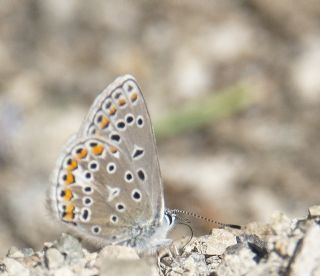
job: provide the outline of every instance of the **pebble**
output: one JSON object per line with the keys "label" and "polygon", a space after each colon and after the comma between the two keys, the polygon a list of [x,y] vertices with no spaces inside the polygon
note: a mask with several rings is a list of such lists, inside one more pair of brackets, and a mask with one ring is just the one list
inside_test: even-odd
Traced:
{"label": "pebble", "polygon": [[24,256],[23,252],[17,248],[13,246],[13,247],[10,248],[8,252],[7,256],[13,258],[23,258]]}
{"label": "pebble", "polygon": [[29,276],[30,274],[29,270],[25,267],[18,261],[12,258],[7,257],[3,259],[2,263],[5,265],[6,271],[8,274],[9,275]]}
{"label": "pebble", "polygon": [[55,269],[61,267],[64,263],[64,256],[55,248],[49,248],[46,252],[45,259],[46,257],[46,262],[49,269]]}
{"label": "pebble", "polygon": [[293,276],[306,275],[316,275],[313,271],[320,271],[320,229],[319,225],[313,223],[307,231],[305,236],[302,242],[302,244],[298,251],[297,255],[294,257],[294,261],[291,267],[291,274],[289,274]]}
{"label": "pebble", "polygon": [[71,263],[77,262],[80,259],[84,257],[84,254],[82,250],[82,246],[78,239],[70,235],[66,234],[63,233],[60,238],[54,246],[62,253],[66,255],[66,259]]}
{"label": "pebble", "polygon": [[309,218],[311,218],[320,217],[320,205],[316,205],[309,207],[308,211],[309,213]]}

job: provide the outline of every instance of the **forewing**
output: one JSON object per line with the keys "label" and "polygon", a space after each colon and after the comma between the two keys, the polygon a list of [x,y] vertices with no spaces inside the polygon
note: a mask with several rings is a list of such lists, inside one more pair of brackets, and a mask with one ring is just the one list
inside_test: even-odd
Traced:
{"label": "forewing", "polygon": [[153,220],[157,222],[163,218],[164,212],[163,191],[157,154],[154,135],[149,114],[142,94],[135,79],[131,76],[127,75],[117,79],[112,83],[97,97],[90,110],[79,132],[78,137],[84,137],[93,135],[109,139],[115,145],[121,149],[127,157],[131,167],[133,168],[134,177],[137,178],[144,191],[148,194],[148,199],[150,202]]}

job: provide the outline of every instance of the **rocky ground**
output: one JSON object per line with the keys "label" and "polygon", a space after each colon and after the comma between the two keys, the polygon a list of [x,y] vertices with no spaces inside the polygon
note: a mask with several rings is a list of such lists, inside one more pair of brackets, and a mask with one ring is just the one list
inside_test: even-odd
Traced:
{"label": "rocky ground", "polygon": [[[222,0],[165,0],[157,1],[135,0],[94,0],[90,1],[64,0],[6,0],[0,4],[0,258],[4,257],[11,246],[19,248],[30,247],[40,252],[44,242],[55,240],[62,232],[57,222],[53,225],[45,207],[46,192],[50,184],[49,179],[64,143],[78,130],[90,106],[99,92],[118,76],[129,73],[136,77],[143,91],[155,129],[163,182],[166,207],[183,209],[225,222],[245,225],[251,221],[265,222],[277,209],[292,218],[302,217],[309,206],[319,205],[320,184],[320,123],[320,9],[319,0],[292,1],[288,0]],[[248,104],[236,109],[233,103],[221,105],[227,92],[238,91],[240,86],[245,93]],[[209,233],[212,227],[198,222],[192,226],[196,237]],[[182,263],[184,255],[171,264],[167,258],[163,269]],[[274,255],[270,254],[254,265],[259,267]],[[12,262],[16,260],[12,258],[5,262],[8,271]],[[46,267],[44,261],[39,270]]]}
{"label": "rocky ground", "polygon": [[0,260],[0,276],[19,275],[23,276],[34,275],[49,275],[62,276],[81,275],[85,276],[104,275],[182,275],[320,275],[320,206],[309,207],[308,217],[300,219],[291,219],[283,214],[278,213],[271,216],[270,223],[264,224],[256,222],[243,226],[241,230],[228,228],[222,229],[213,229],[211,234],[195,238],[179,249],[179,242],[175,242],[169,249],[160,250],[156,256],[139,257],[133,249],[119,246],[108,246],[96,252],[90,252],[82,246],[79,240],[70,235],[64,234],[56,241],[45,243],[42,250],[36,252],[29,248],[19,249],[12,247],[4,258]]}

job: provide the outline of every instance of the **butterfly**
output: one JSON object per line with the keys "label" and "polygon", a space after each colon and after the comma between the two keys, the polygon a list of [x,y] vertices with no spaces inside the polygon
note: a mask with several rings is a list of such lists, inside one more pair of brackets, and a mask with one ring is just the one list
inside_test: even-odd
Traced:
{"label": "butterfly", "polygon": [[68,142],[59,157],[52,178],[49,194],[49,204],[52,212],[58,220],[67,225],[83,237],[102,246],[117,244],[132,247],[141,252],[154,250],[161,246],[170,244],[170,240],[166,236],[175,223],[175,214],[164,207],[164,197],[154,133],[145,101],[135,78],[129,75],[125,75],[118,78],[99,94],[92,105],[79,130]]}

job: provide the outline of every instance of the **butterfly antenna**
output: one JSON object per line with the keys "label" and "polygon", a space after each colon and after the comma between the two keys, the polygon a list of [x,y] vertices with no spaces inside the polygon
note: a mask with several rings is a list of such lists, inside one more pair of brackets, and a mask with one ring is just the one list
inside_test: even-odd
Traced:
{"label": "butterfly antenna", "polygon": [[224,227],[228,227],[236,229],[241,229],[241,227],[240,225],[230,224],[225,224],[209,218],[199,215],[195,213],[183,210],[175,209],[171,209],[173,210],[169,210],[173,213],[171,214],[182,214],[194,217],[198,219],[204,220],[205,221],[209,223],[213,223]]}

